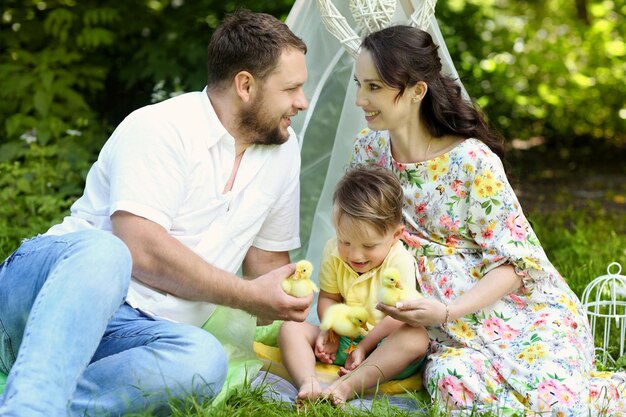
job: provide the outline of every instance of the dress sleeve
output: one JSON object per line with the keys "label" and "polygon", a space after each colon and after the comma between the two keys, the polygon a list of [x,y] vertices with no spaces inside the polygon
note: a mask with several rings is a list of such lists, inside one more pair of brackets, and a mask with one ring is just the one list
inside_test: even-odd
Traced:
{"label": "dress sleeve", "polygon": [[372,164],[376,162],[372,154],[373,152],[372,147],[369,145],[370,133],[369,129],[363,129],[358,134],[354,141],[352,153],[349,162],[350,166],[356,166],[364,164]]}
{"label": "dress sleeve", "polygon": [[477,153],[473,181],[470,187],[468,215],[466,222],[469,234],[482,249],[482,261],[471,274],[479,278],[498,266],[508,263],[514,266],[516,273],[523,277],[524,286],[530,290],[545,280],[562,279],[549,262],[541,245],[525,216],[514,192],[508,181],[500,159],[490,151],[480,149]]}

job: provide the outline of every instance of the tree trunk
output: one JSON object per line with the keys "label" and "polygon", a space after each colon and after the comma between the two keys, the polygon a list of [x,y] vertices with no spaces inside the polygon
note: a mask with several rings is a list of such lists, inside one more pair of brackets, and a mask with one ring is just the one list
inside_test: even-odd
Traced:
{"label": "tree trunk", "polygon": [[578,19],[585,23],[587,25],[591,24],[590,23],[587,4],[588,0],[576,0],[576,5],[577,15]]}

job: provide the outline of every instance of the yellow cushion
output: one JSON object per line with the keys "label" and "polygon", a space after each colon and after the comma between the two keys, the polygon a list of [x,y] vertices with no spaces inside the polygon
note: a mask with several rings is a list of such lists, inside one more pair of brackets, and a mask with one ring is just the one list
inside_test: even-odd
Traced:
{"label": "yellow cushion", "polygon": [[[285,367],[283,366],[279,348],[272,346],[268,346],[258,342],[254,342],[253,349],[262,363],[262,369],[266,371],[279,376],[293,383],[293,382]],[[385,394],[403,394],[409,391],[416,391],[421,390],[423,386],[422,379],[422,373],[419,372],[401,380],[393,380],[382,383],[382,384],[367,391],[366,394],[382,393]],[[329,384],[333,381],[338,378],[338,374],[339,366],[316,362],[316,373],[321,384]]]}

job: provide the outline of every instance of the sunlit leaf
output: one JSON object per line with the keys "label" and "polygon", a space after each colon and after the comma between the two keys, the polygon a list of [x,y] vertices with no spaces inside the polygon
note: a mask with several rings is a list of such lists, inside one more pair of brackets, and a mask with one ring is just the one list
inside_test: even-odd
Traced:
{"label": "sunlit leaf", "polygon": [[626,43],[620,40],[615,40],[607,42],[606,46],[606,50],[608,54],[615,56],[621,56],[619,57],[626,55]]}
{"label": "sunlit leaf", "polygon": [[591,77],[586,76],[580,73],[574,73],[576,74],[572,74],[572,81],[579,85],[581,87],[585,87],[585,88],[593,86],[595,84],[595,80]]}

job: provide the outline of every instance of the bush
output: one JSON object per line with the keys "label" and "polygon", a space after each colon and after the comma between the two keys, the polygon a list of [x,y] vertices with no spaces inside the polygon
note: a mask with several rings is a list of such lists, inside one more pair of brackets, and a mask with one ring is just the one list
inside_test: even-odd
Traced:
{"label": "bush", "polygon": [[626,107],[623,98],[625,92],[623,79],[626,72],[626,45],[624,37],[626,30],[626,3],[622,0],[592,1],[567,1],[455,0],[437,3],[437,14],[441,29],[458,71],[470,95],[509,139],[539,136],[563,146],[569,146],[572,138],[583,137],[622,146],[626,144]]}
{"label": "bush", "polygon": [[73,201],[82,192],[83,174],[88,167],[87,157],[77,158],[77,153],[68,153],[69,148],[54,144],[45,146],[35,142],[24,146],[26,148],[23,157],[9,161],[0,162],[0,198],[3,203],[0,207],[0,228],[3,232],[0,239],[0,258],[4,259],[19,244],[20,240],[46,230],[49,226],[60,221]]}
{"label": "bush", "polygon": [[[206,43],[225,13],[233,11],[241,2],[209,0],[192,1],[127,1],[105,6],[93,0],[73,2],[61,0],[48,2],[7,0],[3,4],[0,26],[0,125],[0,235],[0,258],[4,258],[24,238],[42,232],[68,214],[68,207],[81,194],[87,170],[113,127],[134,109],[169,96],[173,90],[200,90],[205,84]],[[248,1],[248,8],[284,17],[294,1]]]}

